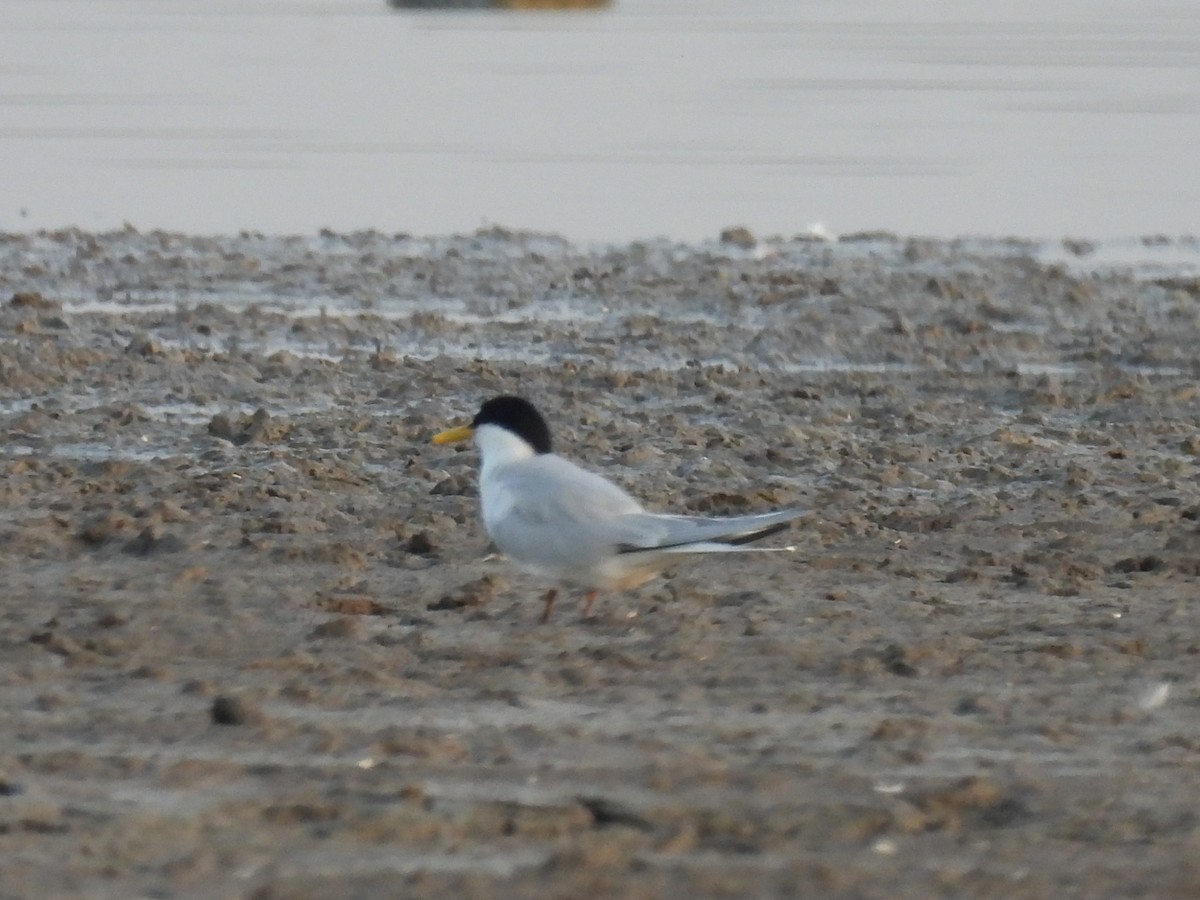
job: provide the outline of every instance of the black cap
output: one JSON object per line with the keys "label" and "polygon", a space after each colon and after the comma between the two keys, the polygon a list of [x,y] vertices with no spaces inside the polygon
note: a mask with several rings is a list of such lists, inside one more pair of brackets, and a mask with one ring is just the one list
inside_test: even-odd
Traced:
{"label": "black cap", "polygon": [[551,439],[549,429],[543,417],[531,403],[522,398],[514,396],[500,396],[485,401],[471,424],[474,429],[487,424],[502,427],[524,440],[539,454],[551,453]]}

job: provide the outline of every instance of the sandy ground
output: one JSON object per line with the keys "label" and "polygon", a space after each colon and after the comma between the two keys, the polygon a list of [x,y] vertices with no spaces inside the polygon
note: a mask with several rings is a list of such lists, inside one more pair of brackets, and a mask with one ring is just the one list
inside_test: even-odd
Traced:
{"label": "sandy ground", "polygon": [[[885,235],[756,243],[745,233],[697,247],[654,242],[593,250],[500,230],[445,240],[371,234],[213,239],[131,231],[0,236],[0,566],[0,897],[339,897],[1190,897],[1200,892],[1200,493],[1199,280],[1168,268],[1105,266],[1087,243],[904,240]],[[606,596],[588,621],[572,599],[539,626],[538,582],[491,558],[477,516],[473,449],[431,447],[428,437],[497,392],[521,392],[550,411],[559,446],[664,511],[739,512],[796,504],[812,510],[787,537],[797,552],[701,562],[626,595]],[[1148,243],[1200,259],[1196,244]]]}

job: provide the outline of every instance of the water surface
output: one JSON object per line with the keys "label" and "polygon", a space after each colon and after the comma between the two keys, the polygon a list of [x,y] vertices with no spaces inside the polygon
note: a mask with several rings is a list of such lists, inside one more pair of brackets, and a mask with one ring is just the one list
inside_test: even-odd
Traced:
{"label": "water surface", "polygon": [[767,233],[794,234],[818,222],[834,233],[876,228],[943,236],[963,233],[1106,236],[1196,233],[1200,195],[1200,5],[1189,2],[1065,2],[801,3],[787,0],[618,0],[606,10],[581,13],[402,12],[374,0],[10,0],[0,5],[0,152],[7,174],[0,229],[63,226],[165,228],[195,232],[311,232],[323,227],[430,233],[470,230],[488,223],[558,232],[576,240],[621,240],[658,235],[694,240],[736,223]]}

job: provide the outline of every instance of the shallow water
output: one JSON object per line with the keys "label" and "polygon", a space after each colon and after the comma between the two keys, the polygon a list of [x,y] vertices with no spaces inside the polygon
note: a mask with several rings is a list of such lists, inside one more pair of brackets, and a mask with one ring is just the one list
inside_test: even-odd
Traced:
{"label": "shallow water", "polygon": [[194,232],[311,232],[323,227],[430,233],[470,230],[490,222],[562,233],[576,240],[622,240],[659,234],[692,241],[739,222],[760,232],[794,234],[818,222],[835,233],[878,228],[921,234],[1123,235],[1196,233],[1200,180],[1193,153],[1200,137],[1200,6],[1185,2],[935,3],[901,10],[893,4],[794,3],[789,0],[618,0],[605,11],[560,14],[404,13],[378,0],[88,0],[12,0],[0,5],[0,152],[7,174],[0,229],[64,226],[166,228]]}

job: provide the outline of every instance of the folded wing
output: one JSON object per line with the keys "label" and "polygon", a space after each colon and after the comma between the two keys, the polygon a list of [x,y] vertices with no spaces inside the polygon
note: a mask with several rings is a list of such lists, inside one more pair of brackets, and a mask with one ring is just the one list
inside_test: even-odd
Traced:
{"label": "folded wing", "polygon": [[650,514],[637,501],[614,484],[559,457],[547,454],[522,462],[520,466],[497,474],[484,488],[484,520],[492,540],[507,555],[531,568],[569,579],[573,573],[584,573],[609,566],[616,556],[640,567],[664,555],[738,551],[744,545],[784,530],[791,521],[805,514],[805,510],[791,509],[762,514],[719,518]]}
{"label": "folded wing", "polygon": [[789,509],[769,513],[722,518],[658,515],[647,513],[624,515],[613,522],[614,532],[623,535],[617,542],[617,551],[626,554],[653,552],[712,552],[735,549],[742,545],[756,541],[786,529],[789,523],[805,514],[807,510]]}

